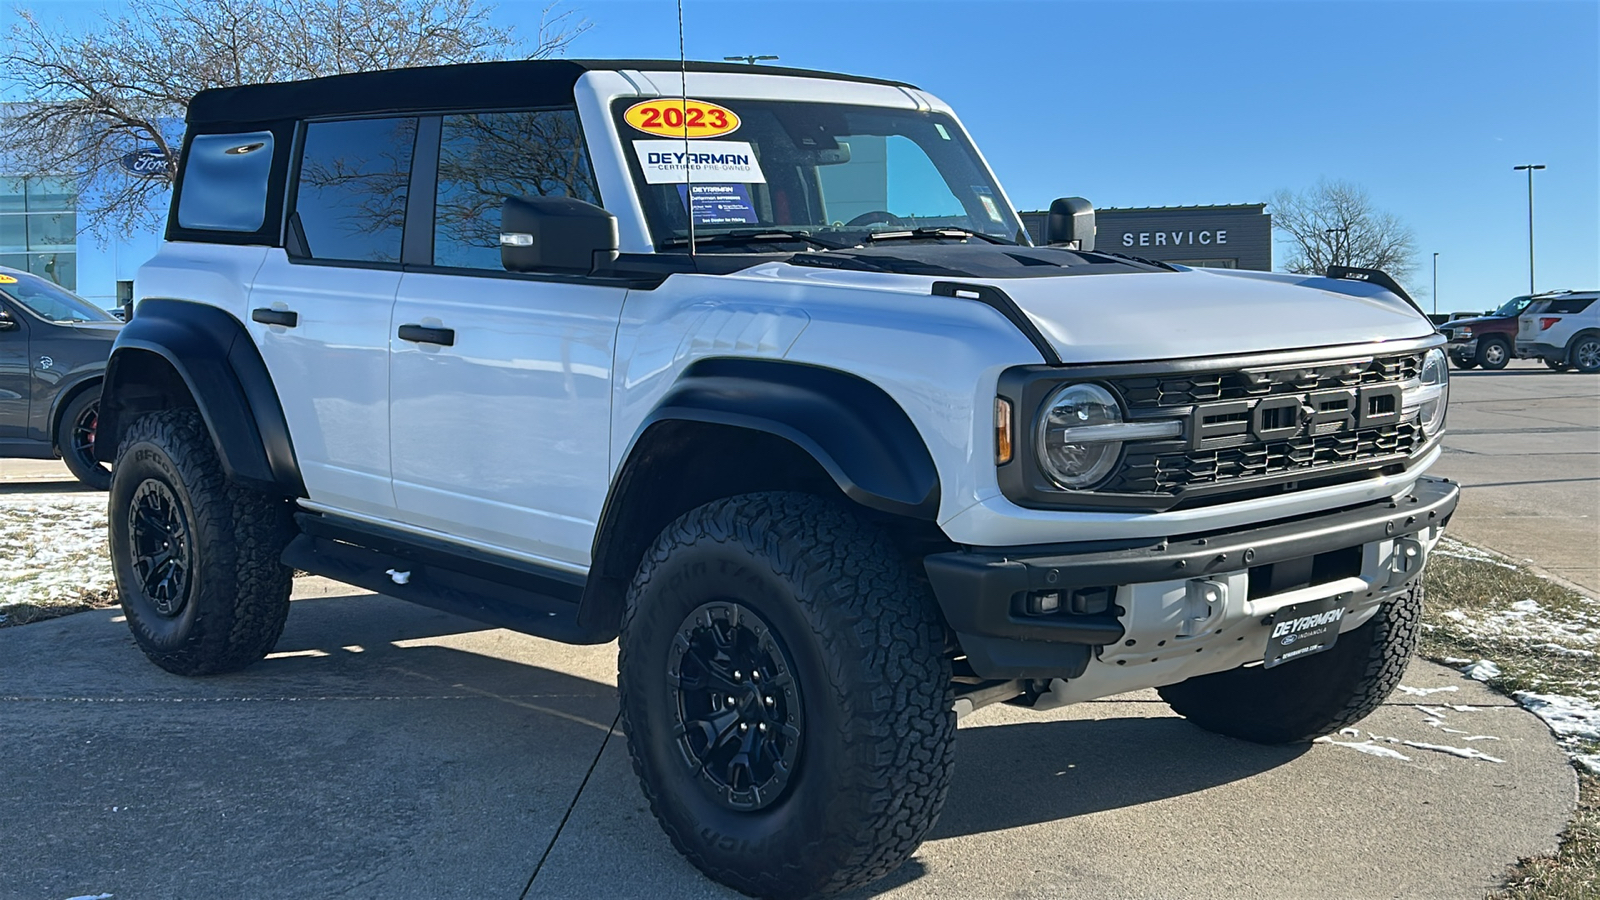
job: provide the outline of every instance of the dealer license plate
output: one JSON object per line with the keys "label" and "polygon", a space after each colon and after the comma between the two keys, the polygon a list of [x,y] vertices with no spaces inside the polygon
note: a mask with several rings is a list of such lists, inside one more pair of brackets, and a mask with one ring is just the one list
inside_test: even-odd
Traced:
{"label": "dealer license plate", "polygon": [[1277,611],[1273,617],[1269,639],[1264,658],[1264,667],[1269,668],[1329,649],[1335,644],[1345,610],[1344,602],[1348,595],[1337,596],[1286,606]]}

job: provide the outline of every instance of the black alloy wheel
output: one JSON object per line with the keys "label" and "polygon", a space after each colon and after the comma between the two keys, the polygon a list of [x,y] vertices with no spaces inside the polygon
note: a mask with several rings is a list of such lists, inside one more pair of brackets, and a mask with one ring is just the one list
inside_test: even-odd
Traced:
{"label": "black alloy wheel", "polygon": [[145,597],[158,615],[170,619],[182,612],[188,603],[192,568],[192,530],[181,505],[168,486],[157,479],[146,479],[135,490],[128,512],[128,525],[131,543],[133,569]]}
{"label": "black alloy wheel", "polygon": [[110,467],[96,458],[95,450],[99,421],[99,391],[92,388],[71,401],[62,414],[56,446],[64,462],[76,478],[89,487],[98,490],[108,490],[111,482]]}
{"label": "black alloy wheel", "polygon": [[747,811],[765,808],[782,796],[795,770],[802,741],[803,707],[791,657],[770,625],[751,609],[734,600],[720,600],[702,605],[683,620],[669,651],[666,677],[676,701],[672,728],[685,764],[712,798],[729,810]]}

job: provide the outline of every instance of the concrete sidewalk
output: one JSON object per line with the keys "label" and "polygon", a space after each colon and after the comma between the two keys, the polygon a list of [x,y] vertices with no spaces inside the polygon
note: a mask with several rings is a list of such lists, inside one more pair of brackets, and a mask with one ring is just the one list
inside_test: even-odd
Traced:
{"label": "concrete sidewalk", "polygon": [[[51,900],[106,893],[118,899],[247,897],[306,898],[733,897],[678,857],[646,809],[616,726],[615,647],[565,647],[313,579],[302,579],[285,636],[269,659],[238,675],[194,680],[167,675],[143,659],[116,611],[93,612],[0,632],[0,899]],[[1182,898],[1370,897],[1457,898],[1480,896],[1517,857],[1552,850],[1573,806],[1574,773],[1539,720],[1452,671],[1416,661],[1404,683],[1410,688],[1456,688],[1426,695],[1402,693],[1362,725],[1362,734],[1479,750],[1505,761],[1499,764],[1386,742],[1409,762],[1332,745],[1268,748],[1210,735],[1177,718],[1149,692],[1042,714],[1002,706],[985,709],[962,723],[955,783],[941,823],[913,860],[862,896]]]}

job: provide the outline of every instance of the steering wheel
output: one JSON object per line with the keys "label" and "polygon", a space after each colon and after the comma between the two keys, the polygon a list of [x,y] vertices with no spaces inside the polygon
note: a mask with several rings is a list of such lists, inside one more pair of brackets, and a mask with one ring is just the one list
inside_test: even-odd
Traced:
{"label": "steering wheel", "polygon": [[845,223],[845,227],[856,227],[880,224],[903,225],[905,221],[891,212],[879,210],[860,214]]}

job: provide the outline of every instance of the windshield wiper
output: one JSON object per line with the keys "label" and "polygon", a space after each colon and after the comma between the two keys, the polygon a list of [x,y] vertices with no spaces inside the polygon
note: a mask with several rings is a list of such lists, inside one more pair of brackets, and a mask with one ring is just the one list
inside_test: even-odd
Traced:
{"label": "windshield wiper", "polygon": [[1015,241],[957,227],[920,227],[918,228],[871,233],[866,236],[869,241],[903,240],[910,239],[936,239],[940,238],[957,239],[977,238],[992,244],[1015,245]]}
{"label": "windshield wiper", "polygon": [[[831,250],[842,249],[850,245],[833,243],[816,238],[807,232],[781,229],[760,229],[758,230],[723,232],[695,236],[694,243],[697,247],[702,245],[725,246],[790,241],[798,241],[818,248]],[[663,248],[683,247],[689,244],[689,238],[673,238],[662,242],[659,246]]]}

